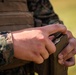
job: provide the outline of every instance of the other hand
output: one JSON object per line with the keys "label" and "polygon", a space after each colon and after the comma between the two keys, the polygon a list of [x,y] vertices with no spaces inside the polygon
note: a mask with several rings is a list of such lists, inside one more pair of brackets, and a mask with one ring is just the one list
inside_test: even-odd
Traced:
{"label": "other hand", "polygon": [[58,55],[58,59],[59,57],[58,62],[62,65],[64,65],[70,67],[68,66],[73,66],[75,63],[75,56],[74,56],[76,53],[76,39],[75,39],[70,31],[67,31],[66,34],[68,35],[69,43],[66,48],[64,48],[62,52]]}

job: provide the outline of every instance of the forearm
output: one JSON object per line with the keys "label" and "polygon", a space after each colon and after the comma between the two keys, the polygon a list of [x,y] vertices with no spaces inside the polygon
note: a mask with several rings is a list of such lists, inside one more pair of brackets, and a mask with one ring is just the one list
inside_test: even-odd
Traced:
{"label": "forearm", "polygon": [[0,32],[0,66],[1,66],[11,63],[14,55],[13,46],[12,38],[11,33],[5,32]]}

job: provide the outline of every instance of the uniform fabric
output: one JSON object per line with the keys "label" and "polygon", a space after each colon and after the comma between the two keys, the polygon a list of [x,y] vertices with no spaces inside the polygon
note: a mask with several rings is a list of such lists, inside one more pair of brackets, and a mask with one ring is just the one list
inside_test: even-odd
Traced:
{"label": "uniform fabric", "polygon": [[[62,21],[60,21],[58,17],[54,12],[53,8],[50,2],[48,1],[50,0],[0,0],[0,32],[7,31],[13,31],[23,29],[25,28],[36,27],[42,26],[55,23],[62,23]],[[9,44],[7,45],[7,39],[6,39],[8,35],[7,35],[8,33],[8,32],[4,34],[2,34],[4,33],[0,34],[0,47],[1,45],[0,50],[0,68],[2,68],[2,67],[6,68],[5,65],[8,65],[13,62],[14,57],[13,56],[13,44],[11,45],[12,44],[8,41]],[[27,65],[25,64],[22,65],[21,63],[22,66],[18,66],[14,68],[7,70],[2,70],[0,69],[0,75],[27,75],[31,74],[29,72],[33,73],[32,72],[33,66],[31,69],[31,67],[29,67],[34,65],[30,63],[30,64],[28,63]],[[45,69],[46,71],[49,66],[48,63]],[[2,39],[4,40],[6,41],[2,41]],[[48,62],[46,60],[46,62],[44,64]],[[7,50],[6,45],[8,48]],[[4,36],[5,34],[6,36]],[[6,51],[4,50],[6,49]],[[38,66],[40,66],[39,64]],[[48,75],[47,73],[46,75]],[[5,54],[4,52],[5,51]]]}

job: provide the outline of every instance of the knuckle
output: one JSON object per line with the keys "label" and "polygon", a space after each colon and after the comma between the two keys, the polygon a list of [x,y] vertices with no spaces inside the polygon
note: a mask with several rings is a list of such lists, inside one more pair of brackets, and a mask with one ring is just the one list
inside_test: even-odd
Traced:
{"label": "knuckle", "polygon": [[67,30],[68,33],[71,34],[71,31]]}
{"label": "knuckle", "polygon": [[73,61],[70,66],[74,66],[75,64],[75,62]]}
{"label": "knuckle", "polygon": [[53,25],[55,28],[59,28],[61,26],[59,24],[55,24]]}
{"label": "knuckle", "polygon": [[75,46],[76,46],[76,39],[73,37],[72,37],[69,42]]}
{"label": "knuckle", "polygon": [[74,49],[73,54],[76,54],[76,49]]}
{"label": "knuckle", "polygon": [[41,35],[39,39],[41,42],[45,42],[46,41],[45,36]]}
{"label": "knuckle", "polygon": [[75,65],[75,62],[72,64]]}
{"label": "knuckle", "polygon": [[[67,48],[63,50],[63,54],[65,55],[69,53],[70,50],[68,46]],[[69,50],[68,51],[68,49],[69,49]]]}
{"label": "knuckle", "polygon": [[76,39],[74,37],[73,40],[73,44],[76,48]]}
{"label": "knuckle", "polygon": [[75,65],[75,58],[74,55],[71,59],[71,66]]}
{"label": "knuckle", "polygon": [[74,40],[72,38],[70,41],[70,46],[73,47],[75,46]]}
{"label": "knuckle", "polygon": [[54,27],[57,28],[62,28],[60,27],[66,28],[64,25],[60,24],[54,24]]}
{"label": "knuckle", "polygon": [[37,50],[41,51],[42,49],[42,44],[41,43],[37,45]]}
{"label": "knuckle", "polygon": [[75,62],[74,62],[72,66],[75,65]]}

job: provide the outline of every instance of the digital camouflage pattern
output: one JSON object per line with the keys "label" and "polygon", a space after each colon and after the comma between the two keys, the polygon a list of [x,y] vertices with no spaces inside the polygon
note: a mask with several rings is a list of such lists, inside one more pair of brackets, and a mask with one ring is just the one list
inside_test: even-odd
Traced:
{"label": "digital camouflage pattern", "polygon": [[[36,25],[38,25],[41,23],[43,25],[57,23],[62,23],[59,19],[57,15],[54,11],[52,6],[49,0],[27,0],[28,5],[29,9],[30,12],[34,12],[35,23],[36,22],[38,22],[39,24],[36,23]],[[46,21],[46,19],[47,19],[47,20]]]}
{"label": "digital camouflage pattern", "polygon": [[13,48],[12,44],[13,44],[11,33],[7,32],[1,32],[0,35],[0,66],[8,64],[11,62],[12,62],[13,54]]}
{"label": "digital camouflage pattern", "polygon": [[[19,1],[19,5],[20,7],[20,3],[24,5],[25,3],[25,1],[27,1],[27,6],[29,10],[30,11],[26,11],[29,13],[29,12],[33,13],[34,21],[34,27],[43,26],[49,24],[58,23],[62,23],[62,21],[60,21],[58,17],[54,12],[53,8],[49,0],[22,0],[23,1],[19,0],[0,0],[1,3],[1,1],[5,3],[5,2],[10,1],[11,3],[17,1],[17,4]],[[0,68],[2,66],[10,63],[14,61],[11,60],[15,57],[12,56],[14,55],[13,52],[13,44],[11,43],[13,43],[11,39],[12,39],[12,35],[11,37],[10,33],[6,32],[8,33],[2,33],[1,31],[0,36]],[[23,65],[23,66],[8,70],[0,71],[0,75],[31,75],[27,72],[29,72],[27,68],[28,66],[28,68],[31,66],[27,65]]]}

